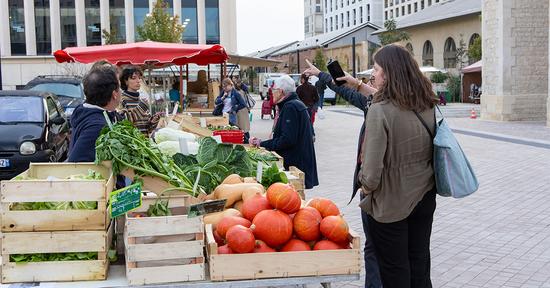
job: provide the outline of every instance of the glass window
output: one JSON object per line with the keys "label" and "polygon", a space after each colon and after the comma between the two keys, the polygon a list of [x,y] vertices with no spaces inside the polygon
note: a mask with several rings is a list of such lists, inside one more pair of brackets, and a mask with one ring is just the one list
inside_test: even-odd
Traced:
{"label": "glass window", "polygon": [[363,23],[363,7],[360,7],[360,13],[359,11],[360,17],[360,23]]}
{"label": "glass window", "polygon": [[44,117],[42,97],[31,97],[9,96],[0,96],[0,122],[43,122],[43,115]]}
{"label": "glass window", "polygon": [[50,98],[48,98],[46,103],[47,103],[48,112],[49,116],[49,119],[52,119],[58,116],[59,116],[56,103]]}
{"label": "glass window", "polygon": [[404,16],[405,14],[405,6],[402,6],[401,9],[401,15]]}
{"label": "glass window", "polygon": [[457,62],[457,54],[456,56],[457,51],[455,42],[453,38],[449,37],[446,41],[445,43],[444,50],[444,68],[456,68]]}
{"label": "glass window", "polygon": [[422,57],[423,62],[423,66],[433,66],[433,47],[430,41],[426,41],[424,44],[423,48]]}
{"label": "glass window", "polygon": [[63,83],[42,83],[34,86],[29,90],[40,91],[45,91],[50,92],[62,97],[83,98],[83,94],[81,86],[77,84]]}
{"label": "glass window", "polygon": [[134,0],[134,26],[136,27],[135,32],[135,37],[136,41],[143,40],[147,40],[145,39],[140,39],[138,34],[137,31],[137,26],[142,26],[144,22],[144,20],[146,16],[149,12],[149,0]]}
{"label": "glass window", "polygon": [[61,34],[62,48],[73,47],[77,45],[76,27],[75,8],[75,2],[70,0],[60,0],[60,14]]}
{"label": "glass window", "polygon": [[125,30],[126,32],[125,19],[125,11],[124,0],[109,0],[109,8],[110,30],[111,34],[116,35],[114,40],[118,43],[122,43],[126,42],[126,35]]}
{"label": "glass window", "polygon": [[49,0],[34,0],[35,19],[36,35],[36,46],[38,55],[51,55],[51,38],[50,29]]}
{"label": "glass window", "polygon": [[357,23],[357,12],[355,8],[353,11],[353,25],[355,26]]}
{"label": "glass window", "polygon": [[206,22],[206,44],[220,44],[219,11],[219,0],[205,0],[205,4],[206,8],[205,10]]}
{"label": "glass window", "polygon": [[370,22],[370,4],[367,4],[367,12],[366,10],[367,16],[367,22]]}
{"label": "glass window", "polygon": [[328,19],[325,19],[325,32],[328,32]]}
{"label": "glass window", "polygon": [[166,8],[164,9],[166,13],[170,15],[174,15],[173,8],[173,1],[171,0],[163,0],[164,4],[165,2]]}
{"label": "glass window", "polygon": [[341,21],[341,28],[344,28],[344,15],[342,12],[340,17]]}
{"label": "glass window", "polygon": [[411,4],[408,4],[408,6],[407,11],[408,9],[408,14],[412,13],[411,12]]}
{"label": "glass window", "polygon": [[185,28],[183,35],[183,43],[198,44],[197,6],[197,0],[182,0],[182,13],[181,11],[182,22]]}
{"label": "glass window", "polygon": [[24,8],[23,0],[8,0],[10,29],[11,51],[11,55],[26,55],[25,34]]}
{"label": "glass window", "polygon": [[350,11],[347,11],[347,27],[350,27]]}
{"label": "glass window", "polygon": [[333,19],[334,18],[330,17],[330,31],[333,31],[333,26],[334,28],[333,23]]}
{"label": "glass window", "polygon": [[85,9],[86,31],[86,38],[87,46],[97,46],[101,45],[101,28],[100,11],[100,7],[99,0],[85,0]]}
{"label": "glass window", "polygon": [[338,19],[338,15],[335,15],[335,27],[337,31],[339,27],[338,22],[339,24]]}
{"label": "glass window", "polygon": [[414,4],[414,12],[417,12],[418,10],[418,4],[416,1]]}

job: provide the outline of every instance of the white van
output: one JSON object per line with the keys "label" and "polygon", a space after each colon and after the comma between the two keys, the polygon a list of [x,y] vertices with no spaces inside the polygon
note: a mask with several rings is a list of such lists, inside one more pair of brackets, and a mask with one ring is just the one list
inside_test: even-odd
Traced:
{"label": "white van", "polygon": [[[324,91],[324,102],[329,102],[333,105],[337,104],[336,103],[336,94],[334,91],[327,87]],[[318,81],[318,77],[314,76],[312,76],[309,78],[309,82],[313,85]]]}
{"label": "white van", "polygon": [[266,99],[269,87],[271,87],[272,84],[275,79],[286,74],[280,73],[259,73],[258,78],[259,76],[259,93],[262,100]]}

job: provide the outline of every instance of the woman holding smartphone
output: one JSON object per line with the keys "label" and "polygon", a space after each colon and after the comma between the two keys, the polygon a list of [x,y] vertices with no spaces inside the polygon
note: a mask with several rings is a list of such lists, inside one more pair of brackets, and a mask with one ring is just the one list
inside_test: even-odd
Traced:
{"label": "woman holding smartphone", "polygon": [[[342,97],[349,103],[362,110],[366,119],[368,110],[372,99],[372,95],[378,90],[373,85],[365,84],[360,80],[354,78],[346,72],[344,77],[337,78],[337,80],[346,82],[343,86],[338,86],[334,83],[331,75],[325,72],[322,72],[307,60],[306,61],[310,67],[303,72],[307,75],[316,75],[319,79],[316,83],[318,90],[324,91],[327,86]],[[362,211],[362,220],[365,239],[364,257],[366,274],[365,281],[365,287],[372,288],[377,288],[382,287],[380,277],[374,246],[368,231],[367,213]],[[364,122],[359,134],[357,158],[356,167],[354,175],[352,195],[350,201],[354,198],[361,185],[358,179],[359,172],[361,165],[361,159],[360,154],[362,147],[365,130]],[[364,196],[360,195],[362,200]]]}

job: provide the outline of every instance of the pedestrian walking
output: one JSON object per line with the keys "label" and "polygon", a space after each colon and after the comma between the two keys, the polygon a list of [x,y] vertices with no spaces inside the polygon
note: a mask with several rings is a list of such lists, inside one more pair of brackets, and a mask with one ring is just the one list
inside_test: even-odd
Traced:
{"label": "pedestrian walking", "polygon": [[254,137],[250,139],[250,144],[263,147],[270,151],[274,151],[283,157],[284,167],[287,171],[293,165],[305,173],[305,188],[310,189],[319,184],[318,179],[312,128],[306,106],[297,97],[294,79],[287,75],[283,75],[275,80],[275,84],[272,90],[274,103],[278,106],[278,115],[275,119],[272,139],[263,141]]}
{"label": "pedestrian walking", "polygon": [[436,207],[433,162],[433,144],[425,128],[415,113],[420,115],[434,134],[435,120],[434,107],[438,101],[434,93],[429,79],[424,76],[409,51],[400,45],[387,45],[374,54],[374,85],[378,90],[375,94],[367,115],[366,133],[362,150],[362,165],[360,173],[361,192],[365,195],[359,206],[368,213],[368,228],[373,241],[378,261],[383,288],[432,287],[430,276],[430,239],[434,212]]}
{"label": "pedestrian walking", "polygon": [[300,100],[306,105],[311,121],[312,126],[315,120],[315,114],[317,111],[317,107],[319,99],[319,95],[315,86],[312,85],[309,81],[309,76],[303,73],[300,78],[301,85],[297,87],[296,92]]}
{"label": "pedestrian walking", "polygon": [[[215,105],[223,105],[222,113],[229,113],[229,124],[239,127],[242,131],[248,132],[250,128],[250,122],[248,116],[248,111],[244,100],[240,93],[235,89],[235,86],[232,80],[226,77],[222,82],[222,93],[216,98]],[[239,117],[239,113],[243,114]]]}
{"label": "pedestrian walking", "polygon": [[[306,59],[309,67],[303,74],[317,76],[319,79],[315,85],[319,87],[327,87],[337,93],[349,103],[360,109],[363,113],[366,121],[368,109],[372,100],[372,95],[377,91],[372,85],[363,84],[348,74],[344,77],[336,79],[346,81],[346,85],[338,86],[334,83],[330,74],[321,71]],[[361,211],[363,229],[365,236],[364,256],[365,268],[365,288],[378,288],[382,287],[378,263],[376,258],[376,254],[373,242],[369,234],[367,212]],[[363,123],[359,135],[356,166],[354,174],[352,195],[350,201],[354,198],[361,185],[359,181],[359,173],[362,160],[360,153],[362,147],[365,131],[365,123]],[[361,200],[364,198],[364,194],[360,194]]]}

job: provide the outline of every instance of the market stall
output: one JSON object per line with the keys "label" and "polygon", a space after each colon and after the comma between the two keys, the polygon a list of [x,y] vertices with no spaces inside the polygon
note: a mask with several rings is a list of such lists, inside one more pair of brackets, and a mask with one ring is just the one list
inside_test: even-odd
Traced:
{"label": "market stall", "polygon": [[[119,66],[130,64],[137,65],[149,70],[149,76],[152,69],[175,65],[179,67],[180,95],[180,107],[184,107],[184,95],[186,96],[189,104],[200,103],[196,108],[213,109],[214,101],[219,92],[219,81],[208,79],[211,64],[220,64],[222,79],[226,74],[226,63],[228,56],[223,46],[219,45],[205,45],[174,43],[165,43],[149,41],[144,42],[84,47],[70,47],[53,52],[58,63],[70,62],[91,63],[102,59]],[[196,81],[189,82],[189,64],[194,64],[206,66],[208,70],[200,70]]]}
{"label": "market stall", "polygon": [[[226,124],[219,119],[210,120],[184,115],[168,115],[164,127],[147,137],[126,120],[108,124],[96,141],[96,163],[61,163],[31,164],[29,170],[11,180],[1,182],[0,199],[2,240],[2,283],[81,281],[96,281],[76,284],[91,287],[116,287],[140,285],[158,287],[168,283],[173,287],[213,286],[250,287],[359,280],[361,257],[359,236],[350,229],[335,203],[328,199],[316,198],[305,201],[303,172],[294,167],[284,172],[281,157],[268,151],[240,144],[223,143],[223,137],[215,137],[216,128],[210,130],[206,123]],[[56,55],[68,61],[96,61],[83,52],[78,59],[70,50]],[[126,176],[126,187],[118,190],[114,188],[121,175]],[[119,64],[130,59],[116,57],[107,60]]]}

